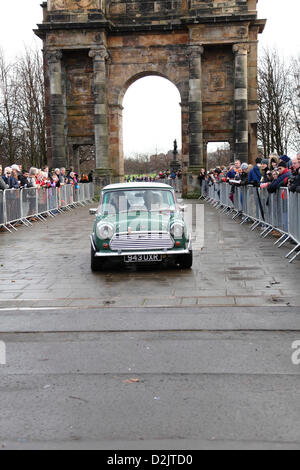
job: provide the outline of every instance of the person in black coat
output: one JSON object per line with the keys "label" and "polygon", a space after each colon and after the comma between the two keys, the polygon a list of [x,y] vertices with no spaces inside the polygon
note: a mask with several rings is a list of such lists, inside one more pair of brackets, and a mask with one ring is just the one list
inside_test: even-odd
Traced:
{"label": "person in black coat", "polygon": [[9,178],[8,179],[8,184],[10,189],[19,189],[19,187],[18,174],[16,169],[12,169],[12,172]]}
{"label": "person in black coat", "polygon": [[290,190],[291,192],[295,192],[300,193],[300,168],[298,168],[298,172],[295,178],[291,184],[290,186]]}
{"label": "person in black coat", "polygon": [[269,161],[268,159],[263,159],[261,165],[260,170],[263,176],[262,183],[268,183],[269,181],[268,177],[267,177],[269,169],[268,167]]}
{"label": "person in black coat", "polygon": [[269,193],[275,193],[279,188],[283,187],[287,187],[290,179],[291,179],[292,175],[291,171],[287,168],[287,164],[284,162],[280,162],[278,166],[278,170],[279,174],[278,178],[273,181],[267,188]]}

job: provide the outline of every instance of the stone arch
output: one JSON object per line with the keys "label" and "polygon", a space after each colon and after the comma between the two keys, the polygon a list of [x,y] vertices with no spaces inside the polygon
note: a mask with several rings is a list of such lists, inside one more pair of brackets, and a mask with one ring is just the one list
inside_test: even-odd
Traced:
{"label": "stone arch", "polygon": [[181,101],[182,99],[182,83],[178,86],[179,85],[175,82],[168,76],[166,74],[159,71],[155,71],[151,70],[152,71],[143,71],[136,74],[129,78],[124,84],[119,93],[118,104],[122,106],[123,99],[129,87],[138,80],[149,76],[156,76],[167,79],[170,82],[177,88],[180,95]]}
{"label": "stone arch", "polygon": [[[148,75],[160,75],[170,80],[180,90],[182,110],[182,144],[184,163],[183,181],[187,181],[187,191],[193,192],[197,186],[197,176],[204,160],[204,144],[216,135],[219,139],[222,132],[233,143],[232,148],[236,157],[252,162],[256,159],[257,139],[257,38],[264,28],[265,20],[257,19],[256,0],[220,0],[216,1],[186,0],[150,0],[146,2],[131,0],[116,0],[109,2],[98,0],[80,0],[80,10],[77,2],[69,0],[50,0],[43,3],[43,22],[35,32],[43,41],[45,65],[45,90],[47,133],[47,157],[54,166],[63,166],[66,161],[66,148],[70,137],[77,146],[83,139],[93,139],[95,144],[96,180],[99,185],[123,174],[122,164],[122,108],[120,101],[125,86],[140,77]],[[65,90],[71,90],[70,100],[66,100]],[[65,74],[65,64],[69,68]]]}
{"label": "stone arch", "polygon": [[188,93],[188,82],[184,81],[175,82],[167,73],[157,70],[144,70],[135,73],[123,81],[118,88],[111,88],[113,100],[109,105],[109,111],[110,159],[113,172],[117,179],[118,179],[124,175],[124,163],[123,140],[123,100],[126,93],[130,86],[138,80],[150,76],[156,76],[164,78],[174,85],[178,91],[180,98],[180,105],[182,109],[181,116],[181,124],[182,148],[187,139],[183,137],[188,134],[188,116],[187,109],[188,103],[183,101]]}

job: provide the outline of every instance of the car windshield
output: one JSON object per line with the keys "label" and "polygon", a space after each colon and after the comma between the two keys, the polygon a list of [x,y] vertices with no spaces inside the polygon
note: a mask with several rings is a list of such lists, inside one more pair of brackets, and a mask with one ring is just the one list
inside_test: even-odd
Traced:
{"label": "car windshield", "polygon": [[106,191],[103,197],[101,211],[104,214],[113,214],[125,212],[132,212],[141,211],[145,212],[164,211],[175,211],[175,200],[172,191],[152,188],[150,189],[135,189]]}

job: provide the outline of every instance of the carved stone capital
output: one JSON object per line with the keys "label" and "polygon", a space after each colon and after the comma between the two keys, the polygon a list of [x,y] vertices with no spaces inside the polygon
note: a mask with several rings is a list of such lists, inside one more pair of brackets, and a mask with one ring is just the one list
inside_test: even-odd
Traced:
{"label": "carved stone capital", "polygon": [[235,55],[247,55],[249,52],[249,45],[245,43],[240,43],[238,44],[234,44],[233,47],[233,51]]}
{"label": "carved stone capital", "polygon": [[93,58],[94,61],[104,61],[108,59],[109,58],[109,54],[105,46],[103,45],[89,51],[89,57]]}
{"label": "carved stone capital", "polygon": [[46,56],[48,63],[55,63],[59,62],[62,58],[63,55],[61,50],[49,50],[47,51],[46,52]]}
{"label": "carved stone capital", "polygon": [[189,49],[188,53],[191,59],[195,59],[201,57],[201,56],[204,52],[204,48],[202,45],[198,44],[191,44],[193,45],[189,45]]}

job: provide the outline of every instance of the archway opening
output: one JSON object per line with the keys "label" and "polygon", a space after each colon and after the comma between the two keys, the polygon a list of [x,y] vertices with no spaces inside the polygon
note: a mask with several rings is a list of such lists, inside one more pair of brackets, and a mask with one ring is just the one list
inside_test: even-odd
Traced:
{"label": "archway opening", "polygon": [[231,150],[230,143],[225,141],[220,142],[209,142],[207,146],[207,170],[213,169],[217,167],[228,166],[231,160]]}
{"label": "archway opening", "polygon": [[95,144],[69,144],[69,153],[68,157],[67,164],[68,169],[72,170],[79,174],[83,174],[86,175],[90,173],[95,167]]}
{"label": "archway opening", "polygon": [[177,141],[179,163],[181,159],[182,135],[181,98],[177,87],[167,79],[159,76],[148,76],[138,79],[131,84],[124,95],[123,104],[123,149],[125,169],[125,175],[131,175],[156,174],[161,171],[168,170],[173,159],[173,152],[174,140]]}

